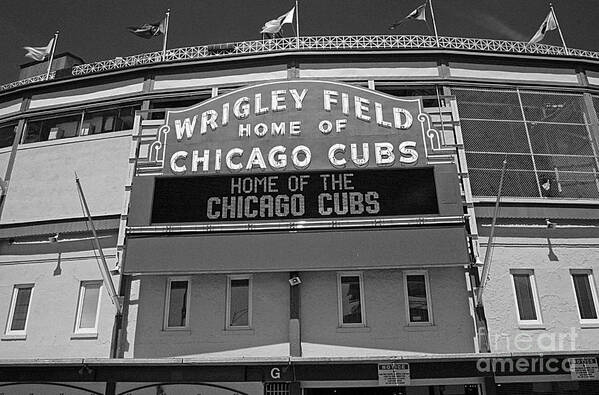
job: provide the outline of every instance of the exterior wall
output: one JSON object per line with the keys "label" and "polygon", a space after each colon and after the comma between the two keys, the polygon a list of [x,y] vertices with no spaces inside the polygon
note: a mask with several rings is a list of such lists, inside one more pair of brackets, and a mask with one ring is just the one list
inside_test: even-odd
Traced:
{"label": "exterior wall", "polygon": [[[342,347],[361,347],[386,351],[449,353],[474,352],[474,328],[469,309],[463,267],[430,268],[429,272],[434,322],[433,326],[407,326],[402,275],[402,270],[371,270],[363,272],[367,328],[339,328],[337,304],[337,274],[333,271],[301,273],[301,338],[305,356],[333,356],[323,352],[327,347],[338,346],[333,353],[339,353]],[[167,276],[141,276],[139,296],[130,305],[137,305],[137,312],[130,315],[128,331],[133,336],[128,338],[135,358],[171,357],[227,351],[224,355],[239,356],[288,356],[289,312],[289,287],[287,273],[255,273],[253,277],[253,328],[249,330],[225,330],[226,275],[191,275],[190,330],[167,331],[162,330]]]}
{"label": "exterior wall", "polygon": [[12,147],[6,147],[1,149],[0,150],[0,176],[4,179],[8,165],[10,157]]}
{"label": "exterior wall", "polygon": [[473,63],[450,62],[450,74],[452,77],[472,79],[486,79],[509,80],[521,82],[531,82],[573,84],[577,84],[578,80],[574,69],[541,68],[533,66],[526,67],[522,66],[508,66],[495,64]]}
{"label": "exterior wall", "polygon": [[69,89],[65,89],[55,92],[45,93],[32,96],[29,106],[30,109],[37,109],[51,107],[70,105],[92,101],[105,100],[113,100],[117,98],[138,94],[143,91],[143,81],[140,77],[136,79],[113,83],[94,85],[89,87]]}
{"label": "exterior wall", "polygon": [[83,217],[75,181],[75,171],[79,177],[92,215],[115,215],[121,212],[131,139],[129,131],[28,144],[19,147],[11,177],[11,181],[0,223],[4,224]]}
{"label": "exterior wall", "polygon": [[286,79],[288,75],[286,64],[283,63],[278,65],[263,66],[259,67],[233,68],[221,70],[215,70],[211,69],[200,72],[182,73],[168,73],[156,75],[153,87],[154,90],[185,90],[203,88],[212,86],[237,84],[244,85],[261,81],[267,81],[281,79]]}
{"label": "exterior wall", "polygon": [[1,103],[0,105],[0,118],[19,112],[21,108],[22,102],[21,98],[9,101]]}
{"label": "exterior wall", "polygon": [[[1,275],[0,290],[0,322],[2,330],[0,337],[0,358],[56,358],[109,357],[115,309],[103,285],[99,300],[100,308],[97,326],[97,336],[81,336],[74,333],[80,285],[81,281],[93,281],[102,279],[93,251],[79,250],[71,251],[63,242],[57,246],[48,247],[59,251],[52,253],[40,250],[27,255],[11,254],[3,254],[0,266]],[[34,284],[29,307],[29,313],[26,325],[26,339],[5,336],[13,289],[15,284]],[[107,259],[114,260],[115,254],[114,249],[105,249]]]}
{"label": "exterior wall", "polygon": [[[460,267],[428,269],[431,292],[434,326],[408,326],[406,322],[404,287],[401,270],[363,270],[363,279],[366,328],[340,328],[338,323],[337,286],[337,272],[305,272],[301,274],[301,329],[303,342],[327,345],[359,347],[412,352],[451,353],[474,352],[474,325],[468,306],[468,295],[466,289],[464,269]],[[310,352],[311,347],[304,346],[304,355]]]}
{"label": "exterior wall", "polygon": [[[578,315],[575,296],[570,269],[592,269],[596,283],[599,272],[599,252],[596,239],[519,238],[503,238],[496,238],[489,278],[484,294],[485,312],[488,324],[490,345],[493,352],[506,352],[592,350],[599,350],[599,326],[591,326],[581,325]],[[538,329],[522,329],[518,323],[518,316],[510,269],[533,269],[536,282],[543,325]]]}
{"label": "exterior wall", "polygon": [[191,290],[189,312],[189,330],[163,330],[164,311],[167,276],[144,276],[140,278],[139,296],[135,328],[129,327],[128,332],[135,332],[135,343],[131,346],[134,358],[172,357],[233,350],[238,350],[230,355],[259,356],[258,351],[242,349],[269,345],[268,356],[288,356],[289,310],[289,285],[286,273],[258,273],[253,275],[253,305],[252,330],[225,330],[227,275],[191,275]]}

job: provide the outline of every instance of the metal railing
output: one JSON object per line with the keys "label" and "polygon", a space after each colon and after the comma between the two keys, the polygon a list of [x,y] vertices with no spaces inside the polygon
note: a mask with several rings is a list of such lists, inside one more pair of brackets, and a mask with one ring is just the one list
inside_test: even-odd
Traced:
{"label": "metal railing", "polygon": [[48,79],[46,73],[39,75],[34,76],[21,80],[16,81],[9,83],[0,86],[0,91],[12,89],[18,87],[27,85],[42,81],[51,80],[55,78],[55,72],[51,72]]}
{"label": "metal railing", "polygon": [[[371,50],[431,49],[443,49],[467,51],[559,56],[566,56],[599,60],[599,52],[560,47],[542,44],[529,44],[524,42],[488,39],[441,37],[414,35],[362,35],[360,36],[313,36],[285,38],[246,41],[171,49],[166,51],[165,56],[159,51],[111,59],[75,66],[72,70],[72,75],[77,76],[129,68],[145,65],[241,55],[296,51],[322,51]],[[45,74],[0,86],[0,91],[45,80]]]}

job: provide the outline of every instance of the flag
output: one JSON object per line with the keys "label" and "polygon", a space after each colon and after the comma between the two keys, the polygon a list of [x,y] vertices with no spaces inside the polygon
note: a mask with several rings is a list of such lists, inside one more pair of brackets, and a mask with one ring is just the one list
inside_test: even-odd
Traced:
{"label": "flag", "polygon": [[389,28],[391,30],[395,29],[398,26],[404,22],[411,19],[414,20],[419,20],[426,21],[426,15],[425,17],[426,7],[427,3],[425,2],[414,10],[404,18],[401,20],[390,25]]}
{"label": "flag", "polygon": [[49,42],[47,46],[43,47],[31,47],[27,46],[23,47],[27,52],[25,56],[38,61],[42,61],[51,53],[54,42],[54,37]]}
{"label": "flag", "polygon": [[166,33],[166,17],[158,23],[147,23],[140,26],[132,26],[128,27],[126,29],[137,36],[147,39]]}
{"label": "flag", "polygon": [[279,32],[282,26],[282,25],[293,22],[294,13],[296,8],[294,6],[290,11],[282,15],[276,19],[271,20],[265,23],[260,33],[266,33],[275,34]]}
{"label": "flag", "polygon": [[541,25],[538,30],[530,40],[528,43],[529,44],[537,43],[543,39],[547,31],[555,30],[557,27],[557,23],[554,15],[551,10]]}

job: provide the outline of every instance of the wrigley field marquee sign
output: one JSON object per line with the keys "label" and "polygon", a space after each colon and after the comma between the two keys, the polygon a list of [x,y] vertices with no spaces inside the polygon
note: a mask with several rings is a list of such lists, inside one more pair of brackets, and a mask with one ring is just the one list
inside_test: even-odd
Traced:
{"label": "wrigley field marquee sign", "polygon": [[152,215],[152,223],[198,222],[409,215],[438,213],[433,170],[427,163],[424,142],[430,120],[423,112],[421,98],[398,98],[374,91],[346,84],[325,81],[293,80],[251,86],[218,96],[187,109],[168,111],[165,125],[159,129],[157,139],[149,148],[149,159],[161,176],[156,179]]}

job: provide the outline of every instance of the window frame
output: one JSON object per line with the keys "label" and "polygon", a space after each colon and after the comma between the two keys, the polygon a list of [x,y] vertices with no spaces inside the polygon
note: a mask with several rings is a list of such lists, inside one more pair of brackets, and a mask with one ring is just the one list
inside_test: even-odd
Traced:
{"label": "window frame", "polygon": [[[131,130],[133,129],[133,125],[128,129],[122,129],[116,130],[118,120],[122,120],[123,116],[121,112],[123,109],[132,108],[133,123],[135,119],[135,112],[141,110],[141,103],[135,103],[131,104],[123,103],[125,104],[94,107],[89,107],[83,108],[82,112],[83,112],[81,121],[79,127],[79,132],[78,136],[88,136],[118,132]],[[102,126],[100,131],[93,133],[89,133],[83,134],[83,127],[85,122],[90,120],[89,116],[94,116],[94,114],[105,113],[109,112],[114,110],[115,114],[112,122],[113,124],[111,130],[104,131],[103,129],[106,121],[105,115],[102,115]]]}
{"label": "window frame", "polygon": [[[225,326],[227,330],[241,330],[252,329],[252,322],[253,308],[252,304],[253,294],[253,276],[250,274],[242,274],[238,275],[227,275],[226,298],[226,309]],[[248,280],[248,325],[239,326],[235,326],[231,325],[231,321],[230,317],[231,311],[231,282],[234,280]]]}
{"label": "window frame", "polygon": [[[102,297],[102,292],[103,280],[87,280],[80,282],[78,299],[77,303],[77,307],[75,319],[74,334],[98,334],[98,325],[100,313],[100,309]],[[96,284],[100,284],[96,309],[95,324],[93,328],[79,328],[82,316],[83,308],[83,301],[85,296],[86,286]]]}
{"label": "window frame", "polygon": [[[0,147],[0,151],[2,149],[6,149],[11,148],[14,144],[16,139],[18,126],[18,122],[11,121],[7,122],[0,123],[0,131],[3,129],[7,129],[11,127],[12,125],[13,129],[13,134],[12,143],[3,147]],[[2,140],[1,136],[0,140]]]}
{"label": "window frame", "polygon": [[[51,141],[63,140],[68,138],[79,137],[81,134],[81,130],[83,115],[84,110],[73,110],[62,113],[49,114],[44,116],[36,116],[25,119],[25,122],[21,136],[20,135],[19,145],[26,145],[36,143]],[[48,137],[47,139],[27,142],[25,140],[27,139],[29,124],[37,122],[42,122],[62,118],[78,116],[79,118],[76,129],[76,133],[74,136],[57,138],[51,139]],[[41,137],[41,130],[40,135]]]}
{"label": "window frame", "polygon": [[[408,326],[434,326],[434,321],[432,303],[431,290],[428,270],[404,270],[402,271],[404,294],[405,306],[406,322]],[[423,321],[413,322],[411,321],[407,278],[409,276],[414,276],[416,275],[420,275],[424,276],[425,282],[425,286],[427,305],[428,321]]]}
{"label": "window frame", "polygon": [[[539,298],[534,269],[510,269],[511,284],[514,297],[514,301],[516,309],[517,319],[518,325],[521,327],[543,327],[543,321]],[[514,275],[528,275],[529,284],[531,288],[531,293],[533,297],[533,303],[536,315],[536,320],[522,320],[520,317],[520,313],[516,291],[516,287],[514,279]]]}
{"label": "window frame", "polygon": [[[343,272],[337,272],[337,288],[338,322],[338,326],[341,328],[356,328],[367,327],[367,322],[366,318],[365,305],[363,273],[359,271],[345,271]],[[342,277],[358,277],[359,281],[360,296],[361,318],[361,323],[343,323],[343,306],[342,283]]]}
{"label": "window frame", "polygon": [[[26,335],[27,327],[31,310],[31,304],[33,297],[34,283],[29,283],[27,284],[15,284],[13,287],[12,297],[7,320],[5,331],[5,335],[12,336],[22,336]],[[31,288],[31,292],[27,309],[27,313],[25,318],[25,322],[24,329],[20,330],[11,330],[16,304],[17,297],[19,289],[24,289],[26,288]]]}
{"label": "window frame", "polygon": [[[572,289],[574,294],[574,298],[577,312],[579,320],[581,324],[586,324],[599,325],[599,296],[598,298],[596,283],[595,283],[592,269],[570,269],[570,276],[572,283]],[[591,290],[591,297],[594,304],[596,315],[597,313],[597,318],[587,319],[582,318],[574,281],[574,275],[586,275],[589,282],[589,286]]]}
{"label": "window frame", "polygon": [[[163,321],[163,331],[172,331],[189,330],[190,326],[190,311],[191,289],[191,277],[187,276],[179,276],[175,277],[168,277],[166,284],[165,301]],[[170,309],[171,284],[178,281],[185,281],[187,284],[186,309],[186,318],[184,326],[169,326],[168,321]]]}

